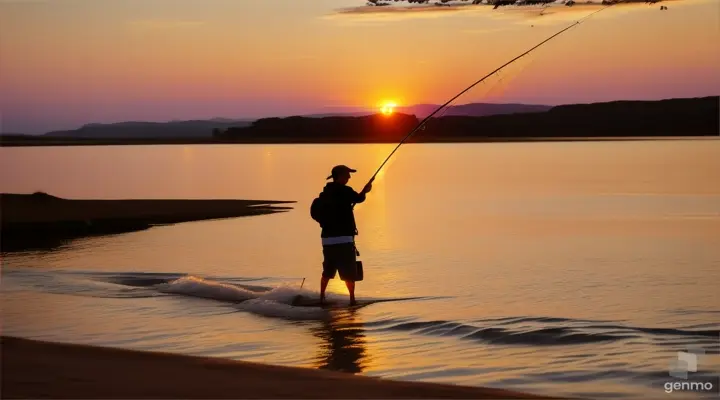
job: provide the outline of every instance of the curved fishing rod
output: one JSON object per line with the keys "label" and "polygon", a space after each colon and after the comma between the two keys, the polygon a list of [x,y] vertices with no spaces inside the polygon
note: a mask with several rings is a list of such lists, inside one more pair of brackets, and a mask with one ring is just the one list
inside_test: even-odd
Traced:
{"label": "curved fishing rod", "polygon": [[507,66],[531,52],[559,35],[583,22],[587,19],[613,5],[615,3],[610,3],[604,7],[591,13],[572,24],[549,37],[513,59],[507,62],[469,86],[435,110],[421,121],[413,130],[408,133],[388,156],[372,176],[368,183],[369,184],[373,182],[377,174],[381,171],[383,167],[406,140],[419,129],[424,126],[429,119],[439,111],[447,106],[463,94]]}

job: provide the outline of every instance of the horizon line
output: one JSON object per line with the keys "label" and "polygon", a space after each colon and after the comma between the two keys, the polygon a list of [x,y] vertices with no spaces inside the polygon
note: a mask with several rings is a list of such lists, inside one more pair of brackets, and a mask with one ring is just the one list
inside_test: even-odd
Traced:
{"label": "horizon line", "polygon": [[[81,124],[75,128],[50,130],[40,133],[4,132],[0,124],[0,135],[21,135],[34,136],[61,131],[70,131],[80,129],[92,125],[110,125],[128,123],[137,123],[160,124],[188,122],[198,121],[199,122],[211,122],[214,120],[226,120],[252,122],[262,119],[269,118],[284,118],[296,116],[310,116],[330,113],[319,110],[319,111],[296,114],[268,115],[257,117],[227,117],[219,116],[204,118],[174,119],[166,120],[123,120],[108,122],[89,122]],[[632,100],[624,99],[590,102],[585,102],[554,104],[547,104],[516,102],[473,102],[450,105],[445,108],[449,109],[455,107],[466,105],[482,104],[489,105],[513,105],[547,107],[554,108],[554,107],[574,105],[597,104],[620,102],[651,102],[678,99],[694,99],[712,97],[720,97],[720,93],[715,95],[680,97],[667,97],[656,99],[634,99]],[[349,113],[368,112],[379,107],[357,106],[325,106],[324,109],[333,108],[345,108],[345,111],[335,111],[338,113]],[[441,103],[415,103],[408,105],[398,105],[395,109],[411,108],[421,106],[441,106]]]}

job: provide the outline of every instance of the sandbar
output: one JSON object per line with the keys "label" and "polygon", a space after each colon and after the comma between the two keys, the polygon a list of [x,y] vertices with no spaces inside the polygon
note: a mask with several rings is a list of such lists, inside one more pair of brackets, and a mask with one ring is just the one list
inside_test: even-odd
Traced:
{"label": "sandbar", "polygon": [[211,219],[240,217],[269,214],[286,211],[292,208],[281,204],[295,203],[291,201],[263,200],[235,200],[135,199],[103,200],[69,199],[61,198],[45,193],[39,192],[31,194],[0,194],[0,216],[2,239],[0,243],[3,251],[17,251],[33,248],[51,248],[66,240],[89,236],[130,232],[147,229],[153,226]]}

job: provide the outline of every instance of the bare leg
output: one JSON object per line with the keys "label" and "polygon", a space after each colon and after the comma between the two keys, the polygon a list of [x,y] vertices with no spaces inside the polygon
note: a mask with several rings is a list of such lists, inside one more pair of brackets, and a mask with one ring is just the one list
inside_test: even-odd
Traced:
{"label": "bare leg", "polygon": [[347,287],[350,295],[350,305],[352,306],[356,304],[355,297],[355,282],[353,281],[345,281]]}
{"label": "bare leg", "polygon": [[325,298],[325,294],[329,279],[323,276],[321,278],[320,297],[320,303],[324,305]]}

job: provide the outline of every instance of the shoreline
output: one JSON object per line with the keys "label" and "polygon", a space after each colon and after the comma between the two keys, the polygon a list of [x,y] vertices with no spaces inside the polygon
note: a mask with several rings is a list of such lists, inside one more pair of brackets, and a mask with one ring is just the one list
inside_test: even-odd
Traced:
{"label": "shoreline", "polygon": [[391,398],[446,398],[467,399],[550,398],[510,390],[431,383],[395,381],[340,372],[294,367],[279,366],[215,358],[41,341],[8,336],[1,336],[3,369],[2,380],[3,398],[72,398],[76,399],[105,398],[143,399],[154,398],[218,399],[225,398],[285,399],[294,398],[374,399]]}
{"label": "shoreline", "polygon": [[195,221],[263,215],[289,211],[292,207],[281,206],[295,201],[259,200],[159,200],[81,200],[60,198],[41,192],[32,194],[0,193],[0,206],[2,210],[0,251],[7,252],[37,249],[51,249],[57,247],[70,240],[84,237],[124,233],[144,230],[156,226]]}
{"label": "shoreline", "polygon": [[[14,148],[21,147],[45,147],[104,146],[138,146],[195,145],[260,145],[283,144],[302,145],[343,144],[347,145],[380,144],[396,144],[398,140],[368,140],[339,138],[335,140],[308,138],[269,138],[265,140],[247,139],[220,140],[211,138],[203,139],[144,139],[140,140],[126,139],[84,139],[33,137],[21,138],[0,138],[0,147]],[[596,142],[619,141],[661,141],[684,140],[720,140],[720,134],[712,135],[672,136],[609,136],[587,137],[447,137],[435,139],[416,139],[411,137],[405,144],[441,144],[464,143],[521,143],[544,142]]]}
{"label": "shoreline", "polygon": [[623,138],[718,136],[719,128],[717,116],[720,111],[720,95],[649,100],[620,100],[550,106],[546,105],[506,104],[495,107],[485,103],[472,103],[459,106],[467,111],[432,117],[440,109],[440,105],[418,105],[388,114],[367,110],[359,115],[297,115],[220,121],[214,120],[199,120],[154,122],[128,121],[124,122],[87,124],[75,129],[48,132],[43,135],[27,135],[19,132],[0,135],[0,146],[49,145],[177,144],[288,143],[396,143],[411,132],[416,132],[412,142],[429,143],[514,142],[522,141],[577,140],[602,137]]}

